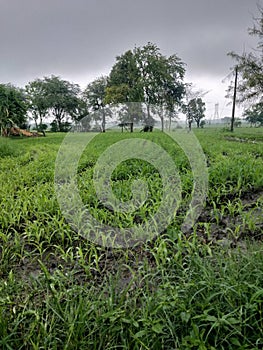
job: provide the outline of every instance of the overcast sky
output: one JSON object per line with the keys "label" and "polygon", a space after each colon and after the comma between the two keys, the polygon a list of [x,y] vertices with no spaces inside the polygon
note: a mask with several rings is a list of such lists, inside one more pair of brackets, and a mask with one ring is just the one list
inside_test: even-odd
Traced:
{"label": "overcast sky", "polygon": [[150,41],[156,44],[164,55],[177,54],[186,64],[186,80],[195,84],[196,88],[210,91],[205,97],[208,118],[214,115],[215,104],[219,102],[219,116],[229,115],[231,107],[226,105],[229,101],[224,98],[227,85],[221,82],[229,73],[233,61],[226,55],[230,51],[240,52],[252,50],[256,43],[255,38],[248,35],[248,27],[253,26],[253,17],[258,15],[257,3],[261,5],[263,0],[0,0],[0,83],[10,82],[18,86],[23,86],[29,81],[53,74],[79,84],[84,87],[95,78],[109,73],[116,57],[135,46],[141,46]]}

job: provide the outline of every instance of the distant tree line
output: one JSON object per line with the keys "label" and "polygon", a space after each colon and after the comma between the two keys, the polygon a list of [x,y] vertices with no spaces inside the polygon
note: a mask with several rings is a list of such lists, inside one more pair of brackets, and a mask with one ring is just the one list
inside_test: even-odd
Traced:
{"label": "distant tree line", "polygon": [[[27,128],[28,118],[32,119],[38,131],[45,130],[47,121],[51,121],[51,127],[53,131],[67,131],[72,123],[82,131],[90,130],[92,120],[100,131],[105,131],[107,117],[112,117],[113,106],[119,106],[116,110],[115,117],[120,123],[131,122],[139,122],[152,126],[157,116],[160,120],[162,128],[164,130],[164,121],[167,120],[170,128],[172,119],[176,119],[179,112],[184,112],[190,129],[193,122],[199,127],[204,125],[205,105],[202,99],[203,94],[199,92],[193,92],[191,85],[186,83],[184,79],[186,69],[185,65],[177,55],[165,56],[155,44],[149,43],[141,47],[136,47],[116,57],[116,61],[108,76],[102,76],[89,83],[82,92],[79,85],[72,83],[54,75],[29,82],[24,88],[18,88],[10,84],[0,84],[0,123],[1,131],[11,125],[16,125],[23,128]],[[258,126],[263,126],[263,8],[259,6],[259,16],[255,20],[253,28],[249,29],[249,34],[259,37],[257,48],[250,53],[245,53],[241,55],[231,52],[231,56],[236,62],[234,67],[238,72],[237,102],[246,106],[244,116],[251,125]],[[232,96],[234,86],[230,85],[228,91],[228,97]]]}
{"label": "distant tree line", "polygon": [[0,124],[2,129],[12,124],[25,128],[29,118],[34,122],[34,128],[39,131],[46,130],[48,120],[51,124],[52,131],[67,131],[72,124],[84,131],[90,130],[92,120],[103,133],[106,129],[106,123],[107,117],[112,117],[113,106],[119,106],[116,110],[118,122],[130,122],[135,123],[139,122],[152,126],[156,117],[160,119],[162,130],[164,129],[164,121],[168,120],[170,125],[173,118],[177,118],[179,111],[184,112],[190,126],[194,120],[200,127],[200,121],[204,118],[205,104],[200,97],[192,97],[189,101],[186,97],[190,84],[184,83],[185,65],[177,55],[166,56],[161,53],[159,48],[154,43],[149,43],[144,46],[134,48],[117,57],[109,75],[100,77],[89,83],[83,92],[78,84],[72,83],[54,75],[48,77],[38,78],[30,82],[22,89],[9,84],[0,84]]}

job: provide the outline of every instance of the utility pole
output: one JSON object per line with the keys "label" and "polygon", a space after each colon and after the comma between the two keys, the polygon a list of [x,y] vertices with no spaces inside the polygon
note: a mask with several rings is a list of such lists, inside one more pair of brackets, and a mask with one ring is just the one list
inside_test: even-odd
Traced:
{"label": "utility pole", "polygon": [[237,65],[235,68],[235,78],[234,87],[233,102],[232,109],[231,126],[230,131],[233,132],[234,130],[235,111],[236,100],[237,86],[238,70]]}

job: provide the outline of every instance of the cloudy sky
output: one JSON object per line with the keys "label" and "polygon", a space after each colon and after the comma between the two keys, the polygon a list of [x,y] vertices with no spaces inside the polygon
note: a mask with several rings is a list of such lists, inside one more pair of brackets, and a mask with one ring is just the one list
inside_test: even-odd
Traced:
{"label": "cloudy sky", "polygon": [[186,81],[194,83],[196,88],[210,91],[205,97],[208,119],[214,115],[215,104],[219,102],[219,116],[230,115],[231,106],[227,106],[228,100],[224,99],[227,83],[222,82],[229,73],[233,61],[226,55],[230,51],[240,52],[250,51],[255,47],[256,39],[248,35],[247,28],[253,26],[253,17],[258,15],[257,4],[262,5],[262,0],[0,0],[0,83],[10,82],[20,87],[34,79],[53,74],[79,84],[84,87],[95,78],[109,73],[116,57],[135,46],[141,46],[150,41],[156,44],[164,55],[177,54],[187,65]]}

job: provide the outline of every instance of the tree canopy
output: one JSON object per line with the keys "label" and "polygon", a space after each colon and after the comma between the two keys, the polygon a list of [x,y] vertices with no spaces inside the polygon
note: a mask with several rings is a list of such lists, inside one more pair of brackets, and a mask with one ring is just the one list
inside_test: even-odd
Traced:
{"label": "tree canopy", "polygon": [[204,113],[206,109],[205,104],[199,96],[198,98],[194,98],[189,101],[188,103],[183,106],[183,110],[186,115],[189,126],[190,129],[193,121],[197,122],[196,123],[198,128],[200,127],[200,123],[201,121],[205,116],[205,114]]}
{"label": "tree canopy", "polygon": [[184,64],[178,56],[174,55],[167,57],[161,54],[160,50],[155,44],[149,43],[142,47],[136,47],[132,50],[127,51],[123,55],[116,58],[116,62],[110,73],[106,93],[106,101],[110,103],[139,102],[146,103],[147,113],[145,122],[150,125],[153,123],[153,118],[151,115],[151,106],[161,106],[173,111],[176,105],[180,104],[184,94],[185,88],[183,81],[185,70]]}
{"label": "tree canopy", "polygon": [[33,81],[28,83],[25,87],[29,104],[28,106],[28,110],[32,113],[32,117],[35,123],[36,127],[37,130],[42,128],[43,120],[45,118],[48,113],[49,105],[48,100],[46,97],[45,85],[43,81],[40,79],[36,79]]}
{"label": "tree canopy", "polygon": [[257,126],[263,126],[263,103],[257,103],[248,109],[244,112],[244,116],[245,116],[247,121],[252,125]]}
{"label": "tree canopy", "polygon": [[43,81],[45,97],[47,100],[48,107],[54,117],[54,122],[57,126],[59,131],[64,131],[64,127],[63,123],[65,123],[65,118],[68,117],[74,118],[76,110],[79,106],[79,100],[80,88],[78,84],[75,84],[68,81],[64,80],[57,76],[52,75],[51,77],[44,77]]}
{"label": "tree canopy", "polygon": [[20,127],[24,125],[26,121],[26,115],[28,107],[26,96],[23,89],[18,88],[10,84],[0,84],[0,122],[1,130],[6,127],[10,124],[14,124]]}
{"label": "tree canopy", "polygon": [[45,77],[42,79],[36,79],[26,85],[26,90],[29,102],[29,109],[36,124],[36,128],[41,127],[44,117],[47,116],[53,115],[54,119],[52,123],[53,130],[62,131],[66,131],[65,127],[70,125],[67,119],[77,120],[86,115],[86,110],[82,100],[81,102],[80,93],[81,91],[79,85],[62,79],[58,76],[51,75],[50,77]]}
{"label": "tree canopy", "polygon": [[[256,48],[251,52],[240,55],[234,52],[230,52],[229,54],[236,62],[235,66],[238,70],[238,86],[237,90],[238,94],[237,99],[238,102],[252,105],[263,101],[263,57],[262,53],[263,47],[263,8],[259,6],[259,17],[254,19],[254,24],[253,28],[249,28],[248,31],[250,35],[258,37],[258,43]],[[228,90],[228,94],[231,91],[232,87],[230,86]]]}
{"label": "tree canopy", "polygon": [[107,115],[111,116],[111,112],[107,107],[106,109],[106,104],[107,104],[105,99],[106,95],[107,79],[107,77],[103,76],[101,77],[96,79],[87,86],[83,93],[83,97],[86,102],[88,107],[93,113],[93,119],[97,121],[101,121],[101,128],[102,132],[105,132],[106,122],[106,117]]}

